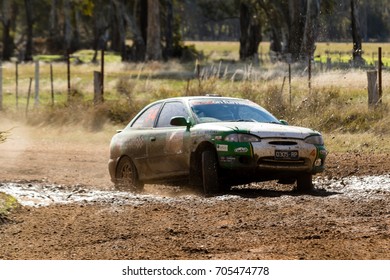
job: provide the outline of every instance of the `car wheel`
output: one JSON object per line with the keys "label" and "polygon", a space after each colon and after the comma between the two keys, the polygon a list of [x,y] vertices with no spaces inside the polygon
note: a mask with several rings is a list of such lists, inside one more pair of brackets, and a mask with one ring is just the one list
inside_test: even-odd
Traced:
{"label": "car wheel", "polygon": [[297,179],[297,190],[300,192],[309,192],[313,190],[314,188],[312,181],[312,174],[308,173],[303,173],[305,174],[301,174]]}
{"label": "car wheel", "polygon": [[139,192],[143,190],[143,188],[144,184],[138,179],[138,174],[135,166],[131,159],[128,157],[124,157],[122,158],[121,158],[117,166],[116,172],[116,176],[117,182],[115,185],[116,189],[124,191],[130,191]]}
{"label": "car wheel", "polygon": [[215,152],[211,150],[207,150],[202,152],[202,171],[203,189],[205,194],[213,194],[218,192],[219,190],[218,166],[217,159]]}

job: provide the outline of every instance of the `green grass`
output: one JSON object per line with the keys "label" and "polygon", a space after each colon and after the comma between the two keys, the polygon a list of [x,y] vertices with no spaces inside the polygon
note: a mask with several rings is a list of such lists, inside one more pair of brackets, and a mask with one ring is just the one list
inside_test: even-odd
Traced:
{"label": "green grass", "polygon": [[[239,61],[239,42],[228,42],[188,41],[184,44],[188,46],[193,45],[199,52],[204,54],[206,61],[217,61],[221,60],[232,61]],[[353,46],[352,42],[333,42],[329,43],[325,42],[317,42],[314,56],[317,62],[326,63],[328,58],[330,58],[332,62],[341,63],[348,63],[352,58],[352,52]],[[363,57],[367,64],[374,65],[378,60],[378,48],[382,47],[382,61],[385,66],[390,66],[390,43],[367,43],[363,42]],[[71,61],[74,62],[77,60],[86,63],[91,62],[94,54],[94,50],[81,50],[71,54]],[[269,59],[269,52],[270,42],[261,42],[259,46],[259,54],[261,58],[266,61]],[[45,62],[49,62],[62,60],[65,58],[60,55],[39,55],[34,56],[34,60],[39,60]],[[109,63],[122,61],[119,53],[110,52],[105,52],[105,62]],[[100,60],[101,56],[100,50],[98,53],[97,60]]]}
{"label": "green grass", "polygon": [[14,209],[18,208],[20,205],[15,198],[11,196],[4,193],[0,192],[0,224],[5,220],[6,220],[8,214]]}
{"label": "green grass", "polygon": [[[204,53],[205,57],[210,61],[213,61],[221,59],[226,60],[239,60],[239,42],[185,42],[189,45],[195,45],[196,49]],[[328,58],[330,58],[332,62],[341,63],[348,63],[352,58],[352,52],[353,46],[352,42],[345,43],[333,42],[329,43],[323,42],[316,43],[315,60],[318,62],[326,63]],[[363,43],[363,57],[367,64],[374,65],[378,60],[378,48],[382,47],[382,61],[385,66],[390,66],[390,43]],[[259,48],[259,54],[261,58],[267,60],[269,56],[269,42],[261,42]]]}
{"label": "green grass", "polygon": [[[88,63],[92,62],[93,57],[96,51],[92,50],[80,50],[76,52],[71,54],[70,55],[70,61],[73,62],[77,62]],[[38,60],[43,62],[64,61],[65,61],[65,56],[63,55],[36,55],[35,57],[34,55],[34,60]],[[122,61],[120,55],[114,52],[105,51],[105,55],[104,58],[105,62],[111,63],[112,62],[118,62]],[[97,51],[97,60],[101,60],[101,51]]]}
{"label": "green grass", "polygon": [[[335,62],[339,62],[348,63],[352,58],[352,54],[353,46],[352,42],[350,43],[317,43],[316,46],[317,46],[315,54],[316,60],[321,62],[326,63],[326,59],[329,57]],[[375,65],[378,60],[378,50],[380,46],[382,49],[382,61],[385,66],[390,66],[390,43],[363,43],[363,52],[362,56],[366,63],[371,65]]]}

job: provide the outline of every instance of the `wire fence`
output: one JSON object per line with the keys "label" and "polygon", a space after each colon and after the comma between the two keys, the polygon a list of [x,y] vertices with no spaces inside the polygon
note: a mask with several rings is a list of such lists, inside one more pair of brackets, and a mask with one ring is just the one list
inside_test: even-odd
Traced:
{"label": "wire fence", "polygon": [[[339,70],[359,69],[367,71],[377,71],[377,80],[373,82],[378,88],[379,100],[381,100],[382,88],[381,72],[389,70],[390,62],[390,52],[382,52],[380,47],[377,52],[371,52],[369,60],[365,59],[365,63],[357,65],[353,62],[351,52],[328,52],[324,55],[317,56],[303,63],[288,64],[285,57],[281,57],[271,53],[267,55],[259,54],[259,64],[230,62],[220,60],[218,63],[196,64],[194,71],[177,71],[143,72],[141,63],[137,74],[121,71],[124,67],[118,65],[104,68],[104,55],[102,51],[101,64],[86,64],[85,70],[79,68],[84,66],[71,62],[71,57],[67,57],[65,63],[48,63],[36,61],[29,64],[23,64],[16,62],[0,63],[0,111],[14,102],[9,102],[13,97],[16,109],[25,106],[27,115],[30,106],[30,98],[34,97],[34,107],[38,107],[42,99],[47,104],[66,103],[75,95],[79,93],[90,96],[91,103],[98,103],[103,101],[104,89],[104,77],[110,81],[123,75],[137,79],[154,79],[191,80],[202,80],[214,78],[232,81],[252,80],[258,81],[275,77],[283,78],[283,85],[288,84],[290,89],[292,77],[299,76],[307,76],[309,91],[311,87],[311,77],[328,71]],[[282,71],[273,71],[273,76],[269,74],[270,65],[278,65]],[[76,89],[82,84],[82,90]],[[79,70],[72,72],[73,67]],[[6,105],[3,99],[7,99]],[[113,87],[109,85],[105,87]]]}

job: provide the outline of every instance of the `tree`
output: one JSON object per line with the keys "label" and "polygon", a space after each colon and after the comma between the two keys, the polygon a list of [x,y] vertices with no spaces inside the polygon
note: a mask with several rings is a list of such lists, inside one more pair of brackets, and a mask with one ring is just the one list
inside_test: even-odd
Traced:
{"label": "tree", "polygon": [[133,35],[132,40],[133,38],[133,44],[129,51],[128,49],[127,54],[126,60],[141,61],[145,60],[146,46],[145,40],[142,36],[141,31],[139,27],[136,23],[136,21],[134,17],[130,14],[125,14],[125,18],[126,22],[130,27],[132,31]]}
{"label": "tree", "polygon": [[159,5],[160,5],[159,1],[153,0],[148,0],[148,17],[147,33],[146,56],[146,60],[161,60],[162,58],[161,42],[160,25],[160,10]]}
{"label": "tree", "polygon": [[[206,0],[197,0],[195,4],[199,7],[187,7],[187,9],[197,17],[200,23],[196,25],[188,28],[191,29],[198,29],[201,34],[199,34],[200,39],[204,38],[206,40],[226,40],[226,37],[236,32],[237,36],[229,39],[239,39],[239,29],[234,27],[239,27],[239,8],[241,0],[216,0],[212,1]],[[248,1],[249,5],[254,1]]]}
{"label": "tree", "polygon": [[9,131],[0,131],[0,143],[2,143],[6,141],[7,137],[7,136],[9,133]]}
{"label": "tree", "polygon": [[303,31],[302,46],[301,44],[300,57],[307,57],[310,59],[313,57],[315,49],[315,43],[317,39],[318,29],[318,19],[320,11],[321,0],[307,0],[306,6],[306,10],[305,23]]}
{"label": "tree", "polygon": [[111,3],[107,3],[106,1],[98,0],[100,1],[95,1],[92,10],[90,14],[90,19],[92,20],[91,24],[93,25],[93,29],[92,47],[94,51],[94,56],[93,54],[92,63],[97,61],[98,50],[105,49],[108,38],[107,30],[108,30],[110,25],[111,9]]}
{"label": "tree", "polygon": [[261,41],[261,26],[254,9],[254,5],[249,2],[245,1],[241,1],[240,6],[240,27],[241,31],[240,42],[240,48],[239,52],[240,56],[240,60],[252,59],[256,63],[258,63],[258,48]]}
{"label": "tree", "polygon": [[58,9],[58,0],[51,0],[50,10],[49,21],[49,31],[48,42],[47,42],[50,52],[57,52],[61,50],[62,48],[62,42],[60,34],[59,24]]}
{"label": "tree", "polygon": [[360,65],[364,63],[363,59],[362,58],[362,41],[360,25],[358,8],[359,0],[350,0],[351,10],[351,25],[353,44],[353,61],[356,65]]}
{"label": "tree", "polygon": [[121,1],[117,0],[113,0],[112,3],[114,7],[114,14],[112,26],[111,30],[112,30],[111,46],[112,50],[119,52],[121,55],[122,60],[126,60],[126,29],[125,24],[124,13],[126,12],[124,3]]}
{"label": "tree", "polygon": [[165,34],[165,54],[167,58],[169,58],[173,56],[173,47],[174,49],[173,43],[174,45],[173,38],[173,7],[172,0],[166,0],[166,22],[165,29],[166,27]]}
{"label": "tree", "polygon": [[267,18],[267,26],[270,31],[271,45],[271,50],[282,55],[289,54],[293,62],[306,59],[308,57],[312,57],[315,50],[315,43],[317,39],[318,31],[318,19],[320,14],[321,4],[321,0],[281,0],[277,1],[265,0],[257,0],[257,2]]}
{"label": "tree", "polygon": [[26,44],[24,56],[24,61],[32,61],[33,59],[32,55],[33,49],[33,22],[32,5],[31,0],[25,0],[24,3],[25,3],[26,17],[26,29],[27,29],[26,33],[27,35]]}
{"label": "tree", "polygon": [[13,27],[16,21],[17,10],[17,6],[15,2],[10,0],[3,0],[1,13],[0,15],[0,19],[2,23],[3,27],[3,36],[2,40],[3,46],[2,60],[8,60],[12,57],[14,48],[15,48],[13,32],[11,31],[16,27]]}
{"label": "tree", "polygon": [[286,38],[286,34],[288,29],[286,20],[282,20],[288,17],[286,15],[284,12],[284,8],[287,4],[284,0],[280,1],[276,1],[258,0],[257,2],[262,10],[263,10],[266,18],[266,22],[268,22],[268,26],[270,30],[270,51],[276,54],[282,54],[285,50],[286,42],[285,44]]}

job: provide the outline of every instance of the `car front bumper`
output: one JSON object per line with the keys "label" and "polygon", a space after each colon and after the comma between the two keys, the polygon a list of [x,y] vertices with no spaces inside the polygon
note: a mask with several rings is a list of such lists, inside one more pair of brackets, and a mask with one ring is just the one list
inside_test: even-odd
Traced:
{"label": "car front bumper", "polygon": [[[262,141],[249,143],[231,143],[227,144],[226,151],[218,151],[221,168],[234,169],[254,169],[262,171],[299,172],[306,172],[314,174],[324,171],[327,152],[324,146],[318,146],[304,142],[303,140],[292,140],[268,139],[266,140],[262,139]],[[293,153],[297,156],[293,158],[289,157],[277,157],[277,153],[290,155]]]}
{"label": "car front bumper", "polygon": [[[327,153],[324,147],[306,143],[300,140],[300,141],[265,141],[252,143],[254,159],[256,158],[257,166],[259,170],[292,171],[303,172],[318,173],[323,171],[325,167],[325,160]],[[275,156],[279,152],[287,154],[295,152],[299,155],[295,158],[279,158]]]}

